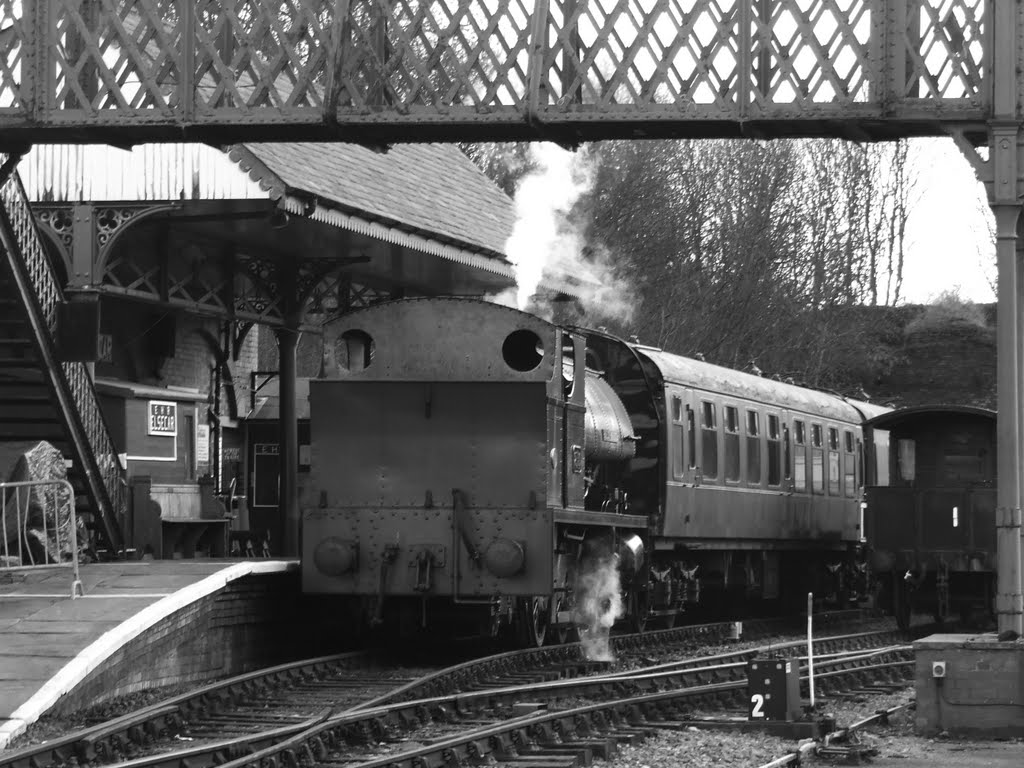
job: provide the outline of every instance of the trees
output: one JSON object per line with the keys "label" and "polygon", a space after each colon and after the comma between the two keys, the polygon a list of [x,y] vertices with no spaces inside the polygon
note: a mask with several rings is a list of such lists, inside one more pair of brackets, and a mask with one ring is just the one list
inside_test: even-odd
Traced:
{"label": "trees", "polygon": [[[576,154],[575,162],[589,162],[590,187],[578,198],[566,225],[582,233],[586,249],[609,255],[617,277],[629,281],[636,307],[629,322],[592,315],[588,319],[663,348],[739,368],[756,366],[767,373],[820,386],[844,386],[867,376],[850,368],[883,364],[871,350],[871,330],[852,320],[862,305],[895,305],[901,296],[906,219],[914,196],[914,179],[908,171],[906,144],[860,145],[836,140],[763,142],[724,140],[616,142],[588,145]],[[510,151],[493,145],[466,151],[508,191],[516,187],[525,175],[535,171],[525,145],[514,145]]]}
{"label": "trees", "polygon": [[702,142],[614,142],[599,146],[594,187],[577,212],[588,221],[588,236],[615,254],[621,274],[632,275],[641,305],[629,330],[647,343],[739,368],[756,366],[770,374],[825,386],[843,385],[857,374],[841,367],[850,364],[850,349],[870,345],[870,333],[849,320],[862,304],[895,304],[900,298],[905,222],[914,184],[906,169],[906,144],[862,146],[840,141],[706,141]]}

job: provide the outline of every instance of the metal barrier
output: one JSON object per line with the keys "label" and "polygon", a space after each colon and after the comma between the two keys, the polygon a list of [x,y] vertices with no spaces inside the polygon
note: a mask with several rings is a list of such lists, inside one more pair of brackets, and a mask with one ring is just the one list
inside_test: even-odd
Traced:
{"label": "metal barrier", "polygon": [[[0,571],[6,570],[58,565],[70,565],[72,569],[71,599],[83,596],[84,592],[80,578],[77,531],[78,523],[74,490],[69,481],[63,480],[0,482],[0,552],[2,556]],[[28,527],[32,514],[33,493],[38,494],[41,523],[42,562],[36,562],[36,553],[28,542]],[[9,520],[14,520],[16,551],[12,553]],[[13,556],[17,561],[17,565],[9,565]],[[68,529],[63,537],[61,530],[64,526]],[[62,540],[68,545],[67,549],[62,548]],[[65,553],[70,555],[66,560]]]}

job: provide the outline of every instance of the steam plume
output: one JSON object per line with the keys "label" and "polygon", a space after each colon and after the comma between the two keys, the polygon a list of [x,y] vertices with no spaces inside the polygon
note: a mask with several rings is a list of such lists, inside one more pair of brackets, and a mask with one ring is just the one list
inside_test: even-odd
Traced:
{"label": "steam plume", "polygon": [[[573,220],[572,213],[583,196],[593,188],[596,167],[587,151],[570,152],[550,143],[535,143],[530,146],[531,161],[537,170],[523,177],[515,194],[516,223],[506,245],[506,252],[515,269],[518,283],[516,305],[521,309],[529,309],[550,317],[551,307],[537,306],[536,299],[537,288],[545,277],[559,283],[572,284],[572,292],[578,295],[587,313],[596,310],[604,317],[629,321],[635,303],[631,289],[614,275],[612,255],[604,249],[587,245],[583,221]],[[508,296],[489,297],[499,303],[508,303]]]}
{"label": "steam plume", "polygon": [[621,594],[617,554],[603,557],[585,560],[577,579],[576,592],[575,622],[581,626],[580,634],[582,648],[587,659],[597,661],[614,661],[609,640],[612,625],[625,613]]}

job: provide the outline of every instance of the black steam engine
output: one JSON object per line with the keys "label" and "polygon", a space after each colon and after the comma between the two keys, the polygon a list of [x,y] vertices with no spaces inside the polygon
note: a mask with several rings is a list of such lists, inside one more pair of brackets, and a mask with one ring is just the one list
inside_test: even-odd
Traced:
{"label": "black steam engine", "polygon": [[862,421],[881,409],[677,356],[591,331],[561,327],[508,307],[470,299],[426,298],[389,302],[346,315],[326,328],[324,375],[310,384],[312,456],[311,490],[303,514],[303,589],[346,596],[355,621],[364,626],[394,622],[399,628],[468,622],[489,632],[512,627],[526,644],[563,641],[581,625],[608,624],[621,617],[640,630],[651,618],[670,625],[682,611],[729,604],[739,611],[757,601],[804,600],[807,590],[844,600],[858,585],[857,555],[861,541]]}

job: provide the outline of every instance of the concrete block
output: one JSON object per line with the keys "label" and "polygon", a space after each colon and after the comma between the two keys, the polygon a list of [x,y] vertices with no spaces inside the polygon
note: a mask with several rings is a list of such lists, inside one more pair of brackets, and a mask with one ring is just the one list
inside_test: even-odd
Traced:
{"label": "concrete block", "polygon": [[[1024,736],[1024,642],[999,642],[994,634],[976,635],[955,635],[944,634],[931,636],[915,642],[916,661],[915,680],[917,695],[916,730],[924,736],[944,731],[960,735],[989,737]],[[933,664],[940,661],[945,662],[945,676],[937,679],[933,674]]]}

